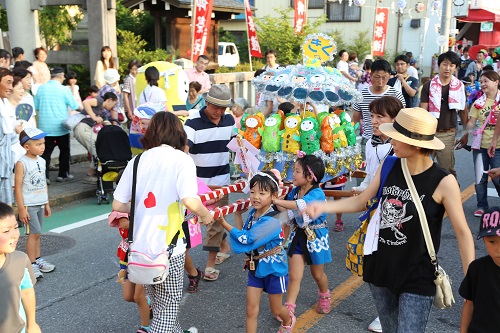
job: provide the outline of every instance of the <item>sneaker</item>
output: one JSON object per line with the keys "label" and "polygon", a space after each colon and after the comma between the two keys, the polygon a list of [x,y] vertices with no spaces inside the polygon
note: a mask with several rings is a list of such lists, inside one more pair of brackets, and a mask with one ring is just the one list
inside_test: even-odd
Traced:
{"label": "sneaker", "polygon": [[291,333],[296,322],[296,318],[293,312],[291,311],[289,311],[291,322],[289,326],[284,326],[283,323],[282,323],[278,332],[279,333]]}
{"label": "sneaker", "polygon": [[37,280],[41,278],[43,278],[43,274],[40,270],[38,265],[36,264],[32,264],[32,268],[34,273],[34,275]]}
{"label": "sneaker", "polygon": [[195,327],[191,327],[187,330],[184,330],[184,333],[198,333],[198,329]]}
{"label": "sneaker", "polygon": [[59,182],[63,182],[65,181],[74,179],[74,176],[73,175],[69,175],[66,177],[57,177],[56,181]]}
{"label": "sneaker", "polygon": [[317,308],[317,313],[322,314],[326,314],[330,312],[331,308],[331,302],[330,291],[328,291],[324,293],[317,292],[319,296]]}
{"label": "sneaker", "polygon": [[92,185],[96,184],[98,179],[96,178],[98,177],[92,176],[88,176],[84,178],[83,182],[87,184],[92,184]]}
{"label": "sneaker", "polygon": [[44,273],[48,273],[53,271],[55,270],[55,266],[54,265],[47,262],[42,258],[40,258],[36,260],[36,264],[38,265],[40,271]]}
{"label": "sneaker", "polygon": [[202,271],[198,269],[197,270],[198,273],[196,277],[195,277],[188,275],[189,283],[187,290],[188,293],[194,293],[198,291],[199,282],[203,276],[204,275]]}
{"label": "sneaker", "polygon": [[474,216],[477,217],[481,217],[484,213],[484,209],[480,208],[479,208],[474,212]]}
{"label": "sneaker", "polygon": [[382,328],[379,317],[376,317],[368,327],[368,330],[372,332],[376,332],[380,333],[382,332]]}

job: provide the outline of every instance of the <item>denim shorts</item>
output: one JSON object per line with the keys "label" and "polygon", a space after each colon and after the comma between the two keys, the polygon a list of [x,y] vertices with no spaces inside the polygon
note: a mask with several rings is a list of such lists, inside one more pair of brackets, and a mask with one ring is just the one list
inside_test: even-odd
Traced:
{"label": "denim shorts", "polygon": [[258,288],[262,289],[269,294],[282,294],[286,292],[288,284],[288,275],[283,276],[279,276],[269,275],[264,278],[260,278],[256,277],[252,272],[248,272],[248,282],[247,286]]}
{"label": "denim shorts", "polygon": [[407,293],[395,294],[391,292],[388,288],[378,287],[372,284],[369,284],[370,289],[374,300],[384,333],[405,333],[409,332],[416,333],[424,333],[426,328],[434,297]]}

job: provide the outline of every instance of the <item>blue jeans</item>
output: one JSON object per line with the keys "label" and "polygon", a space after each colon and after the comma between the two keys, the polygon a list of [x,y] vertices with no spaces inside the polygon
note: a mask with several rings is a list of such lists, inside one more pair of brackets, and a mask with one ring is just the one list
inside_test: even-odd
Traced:
{"label": "blue jeans", "polygon": [[[482,171],[487,171],[492,168],[500,167],[500,149],[495,149],[495,156],[491,159],[487,152],[487,149],[482,148],[478,150],[473,150],[473,158],[475,173],[482,172],[481,180],[475,185],[476,194],[477,198],[477,207],[485,210],[489,208],[487,197],[488,174]],[[497,192],[500,197],[500,178],[492,180]],[[480,164],[481,161],[477,161],[478,156],[482,158],[482,170],[477,170],[478,167],[481,167]]]}
{"label": "blue jeans", "polygon": [[423,296],[409,293],[395,294],[389,291],[389,289],[382,287],[378,287],[370,283],[369,286],[375,303],[382,327],[384,333],[405,333],[409,332],[416,333],[424,333],[425,331],[434,297],[432,296]]}

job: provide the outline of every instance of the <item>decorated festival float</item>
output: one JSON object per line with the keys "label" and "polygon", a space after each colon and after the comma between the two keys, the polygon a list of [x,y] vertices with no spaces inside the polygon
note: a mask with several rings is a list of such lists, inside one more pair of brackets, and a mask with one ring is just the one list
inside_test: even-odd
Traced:
{"label": "decorated festival float", "polygon": [[[169,110],[177,111],[186,109],[186,101],[189,89],[189,81],[187,76],[182,68],[176,64],[164,61],[155,61],[147,64],[139,68],[135,88],[137,101],[139,101],[141,94],[147,86],[147,82],[145,76],[145,72],[147,68],[153,66],[157,68],[160,74],[160,79],[158,82],[158,87],[164,90],[166,95]],[[137,107],[134,111],[134,117],[131,124],[129,136],[132,151],[135,156],[142,151],[142,146],[140,139],[143,135],[152,116],[158,111],[146,103]],[[187,117],[178,117],[184,122]]]}
{"label": "decorated festival float", "polygon": [[[329,36],[322,34],[307,35],[302,47],[303,64],[292,65],[285,68],[267,70],[251,81],[258,93],[269,99],[277,98],[281,102],[291,102],[299,106],[300,114],[285,114],[281,111],[266,118],[260,113],[244,115],[241,120],[240,145],[244,147],[251,164],[255,167],[255,160],[259,161],[258,170],[269,170],[274,168],[280,170],[284,181],[292,181],[293,166],[299,150],[319,157],[324,161],[326,172],[323,182],[358,169],[362,161],[360,145],[356,143],[356,130],[360,124],[352,124],[350,116],[342,107],[362,101],[362,96],[336,68],[321,66],[324,62],[332,60],[337,48],[335,41]],[[334,108],[335,112],[314,112],[307,109],[307,105],[313,105],[315,111],[320,104],[325,109]],[[237,159],[234,166],[247,173],[248,168],[240,166],[241,159]],[[238,153],[234,144],[229,147]]]}

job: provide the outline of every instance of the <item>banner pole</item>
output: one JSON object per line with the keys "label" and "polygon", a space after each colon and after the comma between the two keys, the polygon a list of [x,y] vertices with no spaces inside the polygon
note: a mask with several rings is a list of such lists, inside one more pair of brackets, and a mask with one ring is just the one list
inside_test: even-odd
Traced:
{"label": "banner pole", "polygon": [[[248,14],[247,10],[250,6],[247,0],[244,1],[245,11],[245,18],[247,34],[248,53],[250,66],[250,71],[253,71],[252,62],[250,42],[249,34],[248,19]],[[248,8],[247,6],[248,4]]]}
{"label": "banner pole", "polygon": [[190,29],[191,37],[191,46],[190,59],[192,63],[193,61],[193,54],[194,52],[193,48],[194,44],[194,30],[195,26],[196,8],[196,4],[197,0],[192,0],[191,3],[192,4],[191,11],[191,31]]}

